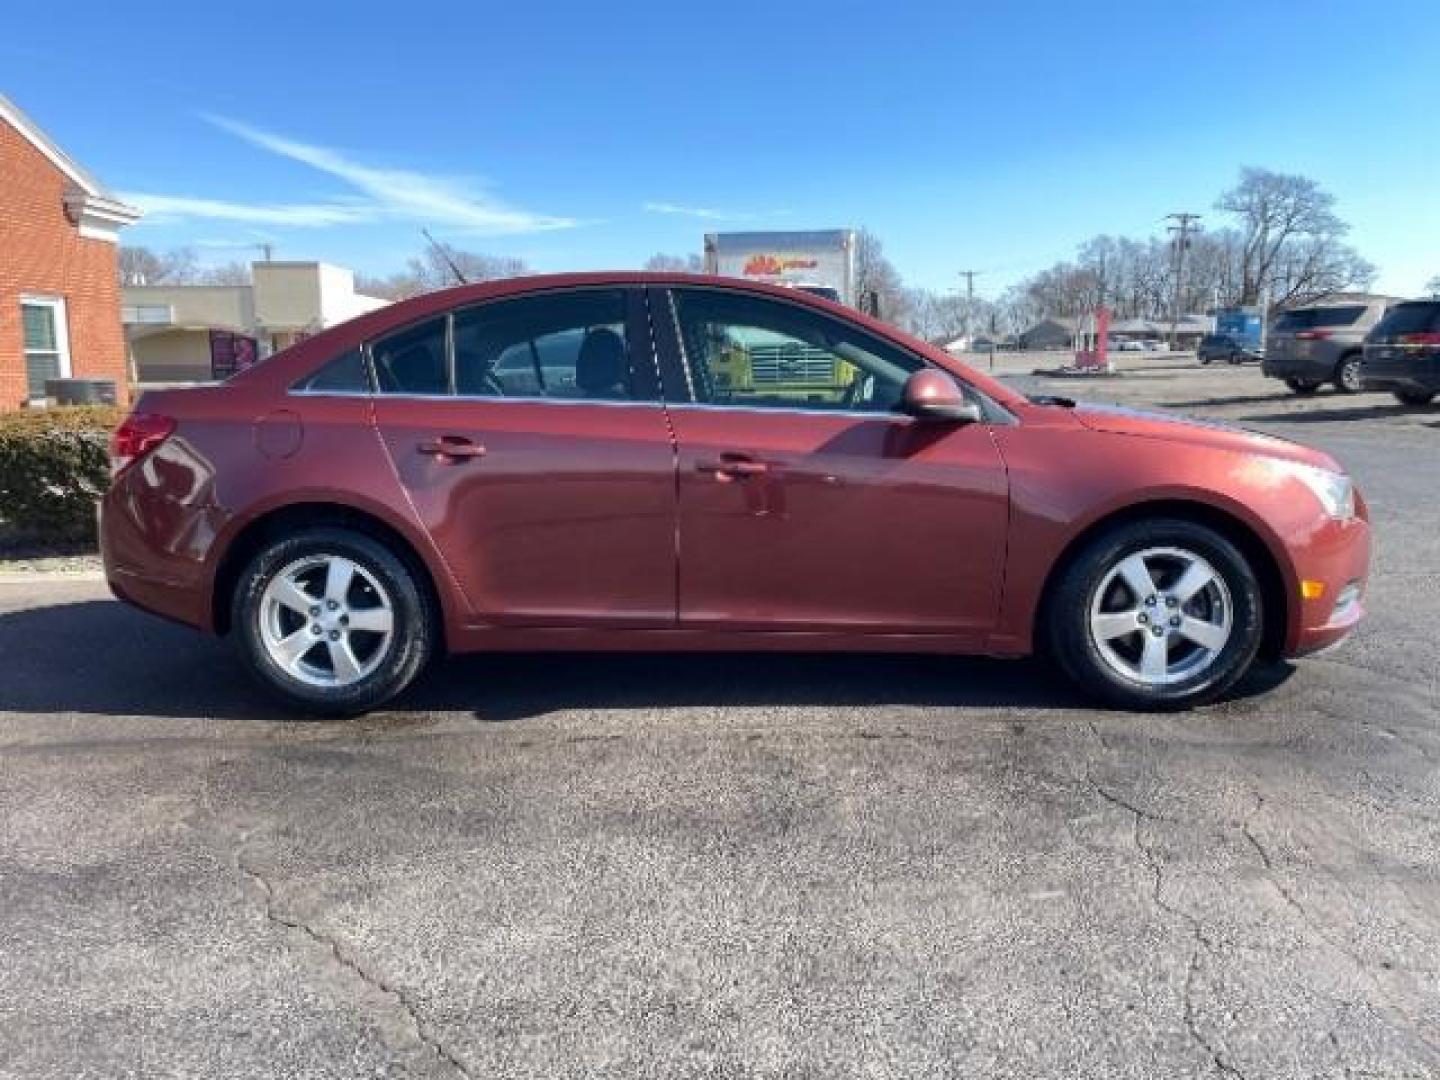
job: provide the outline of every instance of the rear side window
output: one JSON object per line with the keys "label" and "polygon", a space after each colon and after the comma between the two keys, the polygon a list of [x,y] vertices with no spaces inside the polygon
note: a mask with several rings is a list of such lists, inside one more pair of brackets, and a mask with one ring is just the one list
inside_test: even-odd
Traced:
{"label": "rear side window", "polygon": [[355,348],[328,362],[307,378],[296,384],[294,390],[313,393],[370,393],[371,389],[368,370],[361,349]]}
{"label": "rear side window", "polygon": [[1440,331],[1440,302],[1402,303],[1391,308],[1374,330],[1375,336],[1393,336],[1401,334]]}
{"label": "rear side window", "polygon": [[653,379],[641,378],[626,330],[626,295],[623,290],[588,289],[498,301],[454,312],[453,328],[456,393],[477,397],[577,400],[654,401]]}
{"label": "rear side window", "polygon": [[1364,305],[1308,308],[1299,309],[1283,313],[1276,321],[1274,329],[1282,332],[1321,328],[1332,328],[1352,325],[1361,318],[1367,309]]}
{"label": "rear side window", "polygon": [[447,357],[447,319],[441,316],[406,328],[378,341],[370,347],[378,389],[381,393],[433,395],[444,395],[450,393]]}

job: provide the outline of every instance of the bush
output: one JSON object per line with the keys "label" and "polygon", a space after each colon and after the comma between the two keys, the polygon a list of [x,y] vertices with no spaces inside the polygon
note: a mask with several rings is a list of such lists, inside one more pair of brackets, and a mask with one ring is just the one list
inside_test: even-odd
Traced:
{"label": "bush", "polygon": [[113,407],[81,407],[29,411],[0,415],[0,546],[62,547],[95,544],[95,507],[109,480],[108,438],[123,416],[123,411]]}

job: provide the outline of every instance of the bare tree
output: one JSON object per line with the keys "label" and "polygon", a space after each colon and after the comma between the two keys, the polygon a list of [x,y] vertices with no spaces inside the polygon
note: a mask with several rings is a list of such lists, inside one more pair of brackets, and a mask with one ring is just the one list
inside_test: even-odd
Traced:
{"label": "bare tree", "polygon": [[1440,274],[1429,280],[1424,289],[1429,293],[1436,296],[1440,296]]}
{"label": "bare tree", "polygon": [[659,272],[675,272],[702,273],[704,269],[704,260],[699,254],[677,255],[662,253],[656,253],[646,260],[643,267],[646,271]]}
{"label": "bare tree", "polygon": [[907,294],[900,273],[885,255],[880,239],[867,228],[858,230],[855,256],[857,297],[862,299],[872,294],[876,299],[881,317],[902,326],[908,318],[910,298]]}
{"label": "bare tree", "polygon": [[177,248],[166,251],[158,251],[143,246],[121,245],[117,265],[121,285],[142,285],[181,284],[193,282],[197,271],[196,253],[191,248]]}
{"label": "bare tree", "polygon": [[198,268],[193,275],[192,283],[206,285],[229,286],[250,284],[252,279],[250,264],[237,260],[220,264]]}
{"label": "bare tree", "polygon": [[1245,167],[1237,185],[1218,199],[1217,208],[1238,217],[1241,235],[1239,303],[1255,304],[1268,289],[1272,302],[1280,305],[1296,299],[1318,296],[1351,286],[1368,284],[1375,270],[1342,241],[1349,227],[1334,213],[1334,197],[1308,177]]}
{"label": "bare tree", "polygon": [[408,259],[404,270],[385,275],[356,275],[356,288],[361,294],[394,300],[398,300],[452,286],[465,282],[472,283],[521,276],[530,272],[524,260],[510,256],[498,256],[464,250],[448,244],[439,244],[425,248],[418,256]]}

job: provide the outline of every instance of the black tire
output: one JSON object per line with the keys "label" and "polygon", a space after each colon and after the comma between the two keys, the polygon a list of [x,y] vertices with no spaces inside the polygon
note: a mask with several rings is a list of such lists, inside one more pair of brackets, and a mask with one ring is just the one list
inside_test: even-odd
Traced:
{"label": "black tire", "polygon": [[1399,403],[1409,406],[1422,407],[1430,404],[1437,395],[1437,391],[1424,391],[1398,390],[1393,392],[1393,395]]}
{"label": "black tire", "polygon": [[[439,639],[439,617],[430,593],[418,577],[421,572],[376,538],[351,529],[318,525],[278,538],[257,553],[239,576],[232,598],[232,637],[248,670],[258,682],[288,705],[306,713],[324,716],[350,716],[376,709],[403,691],[421,672],[435,652]],[[388,598],[391,615],[390,636],[369,655],[374,668],[347,686],[319,686],[298,677],[280,667],[267,650],[262,629],[265,591],[283,570],[307,559],[326,557],[348,560],[376,582]],[[316,645],[325,645],[321,634]]]}
{"label": "black tire", "polygon": [[[1159,518],[1119,525],[1096,536],[1066,565],[1043,610],[1044,640],[1056,662],[1082,691],[1114,707],[1142,711],[1170,711],[1190,708],[1216,699],[1245,674],[1257,654],[1263,637],[1263,603],[1259,583],[1245,556],[1230,540],[1206,526],[1181,519]],[[1204,668],[1176,682],[1155,686],[1124,675],[1103,655],[1091,630],[1090,615],[1095,597],[1115,567],[1132,554],[1157,549],[1180,549],[1203,558],[1223,581],[1230,606],[1231,634]],[[1142,649],[1145,629],[1136,629]],[[1181,650],[1191,647],[1176,639]]]}
{"label": "black tire", "polygon": [[1319,389],[1320,383],[1293,377],[1284,379],[1286,386],[1295,394],[1304,396],[1313,394]]}
{"label": "black tire", "polygon": [[1351,353],[1341,357],[1336,366],[1333,382],[1337,390],[1345,394],[1353,394],[1363,391],[1363,378],[1362,374],[1363,356],[1359,353]]}

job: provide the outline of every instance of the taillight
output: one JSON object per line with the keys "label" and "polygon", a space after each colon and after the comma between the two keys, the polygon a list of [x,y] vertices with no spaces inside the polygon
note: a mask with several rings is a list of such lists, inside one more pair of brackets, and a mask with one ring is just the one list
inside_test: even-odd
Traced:
{"label": "taillight", "polygon": [[1403,344],[1418,345],[1440,345],[1440,332],[1421,332],[1407,333],[1399,335],[1399,342]]}
{"label": "taillight", "polygon": [[1304,330],[1296,333],[1295,336],[1297,340],[1324,340],[1329,339],[1334,332],[1330,330]]}
{"label": "taillight", "polygon": [[176,430],[176,419],[163,415],[144,413],[131,413],[120,425],[112,435],[110,453],[112,476],[116,476],[129,466],[155,450]]}

